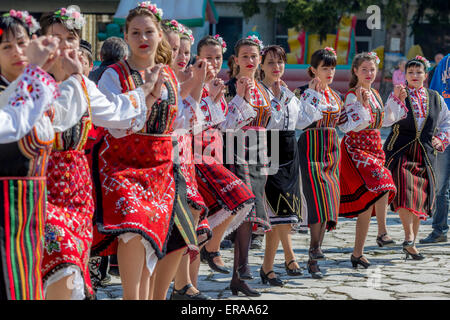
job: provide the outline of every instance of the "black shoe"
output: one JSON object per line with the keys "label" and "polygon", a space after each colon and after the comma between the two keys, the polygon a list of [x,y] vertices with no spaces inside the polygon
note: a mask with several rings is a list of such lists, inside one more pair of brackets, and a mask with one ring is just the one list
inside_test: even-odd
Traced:
{"label": "black shoe", "polygon": [[244,264],[246,265],[239,266],[237,272],[238,272],[238,276],[240,280],[252,280],[254,279],[253,274],[252,276],[249,266],[248,268],[248,264]]}
{"label": "black shoe", "polygon": [[287,274],[287,275],[292,276],[299,276],[303,275],[301,268],[289,269],[289,265],[295,262],[296,262],[295,258],[294,260],[292,260],[288,263],[285,262],[285,267]]}
{"label": "black shoe", "polygon": [[320,248],[312,248],[309,250],[309,254],[310,260],[321,260],[325,259],[325,256]]}
{"label": "black shoe", "polygon": [[248,286],[249,285],[245,282],[241,281],[237,284],[230,283],[230,289],[233,295],[238,295],[238,292],[241,292],[247,296],[256,297],[262,296],[261,295],[261,293],[255,290]]}
{"label": "black shoe", "polygon": [[383,239],[387,234],[388,233],[384,233],[384,234],[377,236],[376,241],[379,247],[388,246],[390,246],[395,245],[395,241],[391,239],[387,240],[383,240]]}
{"label": "black shoe", "polygon": [[423,244],[436,243],[443,242],[447,242],[447,235],[442,234],[437,236],[432,233],[425,238],[418,241],[420,242],[418,243]]}
{"label": "black shoe", "polygon": [[267,282],[272,286],[280,286],[280,287],[284,285],[283,281],[277,277],[273,278],[269,278],[268,275],[272,273],[274,273],[274,271],[272,270],[267,273],[265,273],[261,266],[260,272],[260,276],[263,284],[266,284]]}
{"label": "black shoe", "polygon": [[364,256],[362,255],[359,257],[354,257],[352,253],[351,258],[352,267],[356,269],[358,265],[359,264],[365,268],[366,270],[371,264],[368,262],[366,262],[360,259]]}
{"label": "black shoe", "polygon": [[216,265],[214,261],[214,257],[220,256],[220,252],[208,252],[205,247],[206,246],[203,246],[200,252],[201,261],[207,263],[211,269],[217,272],[225,274],[229,274],[230,270],[229,269],[222,266],[220,266]]}
{"label": "black shoe", "polygon": [[170,299],[173,300],[211,300],[210,296],[205,295],[199,291],[198,293],[190,295],[191,294],[187,294],[187,290],[192,287],[194,286],[190,283],[186,285],[186,286],[179,290],[176,290],[174,286],[173,289]]}
{"label": "black shoe", "polygon": [[406,260],[411,256],[413,260],[422,260],[426,258],[421,254],[419,253],[417,254],[411,253],[406,249],[413,247],[415,245],[413,241],[404,241],[402,245],[403,245],[403,249],[402,250],[405,254],[405,260]]}
{"label": "black shoe", "polygon": [[[308,260],[307,267],[308,271],[312,277],[312,278],[317,279],[322,279],[323,277],[323,275],[318,266],[316,260]],[[317,266],[317,270],[319,271],[313,271],[311,267],[313,266]]]}

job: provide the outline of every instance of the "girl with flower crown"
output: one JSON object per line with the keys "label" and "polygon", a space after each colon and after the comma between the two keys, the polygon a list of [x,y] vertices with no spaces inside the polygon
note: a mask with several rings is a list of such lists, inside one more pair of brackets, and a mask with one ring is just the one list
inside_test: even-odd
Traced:
{"label": "girl with flower crown", "polygon": [[[266,208],[264,190],[267,178],[267,150],[266,127],[270,120],[272,109],[271,101],[273,97],[258,80],[257,71],[261,61],[260,53],[263,47],[262,41],[253,35],[238,41],[234,47],[237,72],[235,77],[230,79],[227,83],[226,99],[230,101],[238,94],[239,82],[246,82],[250,89],[245,91],[244,100],[256,111],[256,116],[240,130],[230,135],[228,133],[224,135],[225,157],[227,161],[227,166],[233,173],[250,187],[255,197],[255,205],[235,233],[234,248],[235,252],[233,272],[230,288],[233,294],[237,295],[239,291],[249,296],[261,296],[259,292],[249,287],[245,280],[253,279],[248,263],[248,255],[252,233],[253,224],[256,224],[265,231],[270,231],[270,224]],[[234,150],[227,150],[227,139],[232,139],[228,145],[238,145]],[[247,140],[246,136],[253,137]],[[231,159],[233,164],[228,164]],[[249,141],[257,139],[251,143]]]}
{"label": "girl with flower crown", "polygon": [[[262,83],[266,90],[273,95],[271,119],[267,126],[268,134],[268,140],[272,145],[269,149],[272,155],[271,163],[279,168],[275,174],[269,175],[265,188],[266,197],[270,221],[273,230],[266,233],[266,242],[264,260],[260,270],[260,275],[263,283],[268,283],[274,286],[283,286],[284,284],[275,274],[273,270],[274,260],[280,241],[283,245],[286,272],[290,276],[299,276],[303,274],[296,260],[292,247],[291,234],[292,224],[298,223],[301,217],[302,201],[299,171],[299,155],[295,133],[296,128],[303,129],[322,118],[322,113],[315,105],[303,103],[299,98],[284,85],[281,79],[284,73],[287,58],[283,47],[272,45],[264,48],[262,52],[261,73]],[[278,140],[271,139],[273,134]],[[273,153],[279,151],[279,156]],[[274,141],[278,144],[273,145]]]}
{"label": "girl with flower crown", "polygon": [[[89,275],[88,262],[92,241],[92,220],[94,209],[92,194],[92,180],[84,150],[86,146],[87,134],[92,124],[116,129],[118,136],[140,130],[147,120],[149,108],[156,99],[150,94],[155,95],[155,84],[158,78],[156,73],[148,71],[147,76],[151,81],[141,88],[125,94],[111,95],[108,98],[98,90],[95,84],[79,72],[72,74],[62,65],[63,60],[58,58],[50,71],[58,82],[68,78],[68,89],[77,94],[77,100],[73,103],[62,106],[69,110],[66,120],[73,120],[72,126],[63,130],[56,135],[52,153],[49,158],[48,173],[48,207],[45,227],[46,237],[42,268],[44,287],[47,299],[81,299],[94,296]],[[78,56],[81,29],[84,19],[76,8],[71,7],[44,14],[41,18],[42,34],[53,35],[60,39],[59,50],[66,55]]]}
{"label": "girl with flower crown", "polygon": [[[19,144],[25,143],[18,153],[5,153],[5,155],[13,154],[16,160],[2,167],[7,170],[11,163],[17,164],[17,158],[23,152],[26,160],[14,169],[22,172],[15,171],[14,176],[22,176],[28,166],[28,176],[37,175],[47,168],[47,161],[51,163],[53,155],[48,156],[54,140],[63,132],[73,127],[88,109],[87,101],[79,98],[84,96],[81,86],[76,87],[77,78],[82,69],[81,64],[78,60],[75,51],[67,52],[58,47],[58,38],[54,37],[52,41],[44,40],[48,43],[43,45],[55,46],[57,51],[52,53],[51,63],[47,63],[44,67],[53,73],[55,64],[64,69],[71,76],[59,84],[60,95],[52,103],[52,107],[43,114],[42,118],[38,118],[32,131],[19,141]],[[31,59],[23,54],[29,44],[33,48],[33,41],[29,42],[30,30],[39,30],[39,24],[25,12],[12,10],[1,18],[3,36],[5,41],[1,51],[2,61],[1,69],[4,74],[1,78],[1,88],[6,88],[6,91],[21,91],[16,88],[17,84],[23,85],[23,81],[14,81],[19,75],[18,70],[30,71],[28,81],[32,81],[26,88],[37,95],[45,94],[45,90],[33,83],[34,77],[38,77],[43,84],[52,85],[54,78],[46,79],[45,74],[38,69],[34,70],[32,65],[26,66]],[[118,99],[100,104],[98,98],[93,105],[95,111],[94,122],[104,124],[109,122],[119,124],[123,127],[129,126],[141,112],[145,114],[145,109],[138,112],[127,97],[123,97],[122,102]],[[46,208],[45,197],[39,198],[40,191],[44,191],[47,186],[45,179],[37,182],[36,186],[43,182],[43,188],[33,189],[33,185],[28,185],[30,191],[34,192],[36,204],[35,208],[44,213]],[[16,289],[10,297],[15,298],[20,298],[22,294],[34,294],[32,290],[24,292]],[[40,279],[36,287],[36,298],[43,297],[42,283]],[[44,231],[42,220],[35,230],[42,235]],[[39,262],[41,249],[36,248],[37,258],[34,262]],[[124,119],[120,120],[116,113],[122,111]],[[26,117],[21,120],[20,128],[27,123]],[[32,262],[27,270],[35,272]],[[14,267],[17,260],[13,260],[9,267]],[[42,276],[42,271],[38,270],[37,275]],[[38,114],[38,108],[32,114]],[[52,37],[44,37],[44,39],[52,39]],[[37,212],[35,218],[41,216]],[[48,184],[49,189],[54,185]],[[45,203],[39,205],[40,200]],[[12,63],[13,68],[8,67]],[[32,208],[31,204],[26,208]],[[39,239],[38,235],[33,239]],[[14,147],[13,143],[10,147]]]}
{"label": "girl with flower crown", "polygon": [[[99,230],[106,235],[105,246],[109,239],[119,238],[117,250],[125,299],[165,299],[171,282],[188,245],[191,252],[196,249],[197,241],[194,226],[195,222],[189,208],[186,182],[177,161],[172,161],[173,138],[176,129],[181,135],[200,129],[205,122],[205,118],[196,101],[189,92],[183,97],[180,93],[180,87],[174,72],[168,65],[162,68],[165,79],[159,85],[158,99],[152,108],[148,119],[142,131],[126,138],[119,139],[106,135],[104,147],[100,151],[100,179],[103,191],[103,213],[102,222],[98,223]],[[145,2],[130,11],[127,17],[125,27],[125,40],[130,48],[130,56],[127,60],[116,63],[106,70],[99,82],[99,88],[107,94],[112,93],[125,92],[144,83],[142,71],[159,63],[169,65],[173,63],[172,50],[165,38],[161,25],[162,13],[152,4]],[[206,63],[197,63],[193,78],[200,84],[205,80],[207,68]]]}
{"label": "girl with flower crown", "polygon": [[343,102],[340,94],[330,88],[334,78],[337,59],[334,49],[328,47],[314,52],[311,58],[311,65],[308,69],[308,73],[312,79],[308,85],[299,88],[295,91],[303,104],[316,107],[320,112],[320,118],[305,129],[298,141],[298,147],[301,152],[299,158],[303,192],[306,210],[305,216],[310,230],[310,245],[308,253],[309,258],[307,264],[308,271],[313,278],[318,279],[323,277],[317,262],[325,258],[321,248],[326,230],[330,231],[336,228],[339,209],[340,194],[339,177],[339,165],[340,155],[338,134],[336,130],[337,126],[341,131],[347,132],[362,122],[353,116],[352,111],[348,110],[347,117],[342,117],[343,111]]}
{"label": "girl with flower crown", "polygon": [[435,202],[435,169],[437,152],[444,152],[450,142],[450,113],[442,96],[436,91],[424,88],[424,83],[427,78],[427,71],[429,64],[425,57],[417,56],[407,62],[405,68],[407,87],[396,85],[389,99],[394,99],[407,110],[406,116],[402,118],[392,126],[392,130],[385,142],[384,149],[386,156],[386,166],[391,170],[397,190],[397,194],[391,204],[392,210],[398,212],[404,228],[405,238],[402,246],[407,259],[410,255],[414,260],[421,260],[425,257],[420,254],[415,246],[415,242],[419,229],[421,220],[426,220],[427,216],[431,216]]}
{"label": "girl with flower crown", "polygon": [[381,126],[389,126],[403,117],[405,113],[404,109],[397,100],[391,99],[384,105],[378,92],[371,87],[376,77],[379,61],[375,52],[357,54],[352,62],[350,88],[345,98],[345,115],[349,119],[358,120],[363,119],[359,126],[346,133],[341,143],[340,202],[339,215],[348,218],[357,217],[355,243],[351,259],[352,266],[356,269],[358,265],[368,268],[371,264],[363,254],[365,241],[372,216],[377,216],[378,228],[377,242],[380,247],[394,242],[387,236],[386,227],[387,204],[393,201],[396,192],[396,188],[390,171],[385,167],[385,155],[382,148],[380,130]]}
{"label": "girl with flower crown", "polygon": [[[221,130],[232,129],[243,125],[247,119],[254,116],[254,110],[239,97],[227,104],[222,95],[224,86],[222,80],[215,78],[204,84],[202,90],[201,108],[205,108],[216,102],[220,103],[224,117],[224,121],[195,136],[194,142],[196,177],[200,192],[208,207],[207,222],[213,230],[212,236],[201,249],[201,260],[208,263],[211,268],[218,272],[228,274],[229,270],[225,268],[220,256],[220,243],[225,234],[230,232],[237,228],[249,211],[254,200],[254,196],[246,185],[232,173],[223,166],[221,157],[223,147]],[[213,66],[216,77],[222,67],[222,57],[224,50],[223,40],[217,36],[207,36],[199,41],[197,48],[197,60],[205,60]],[[171,299],[200,299],[200,294],[192,295],[192,289],[184,290],[183,285],[189,285],[189,280],[196,288],[200,259],[196,259],[189,267],[190,273],[188,277],[176,277],[174,284],[174,289]],[[199,232],[203,232],[205,228],[203,219],[199,226]]]}

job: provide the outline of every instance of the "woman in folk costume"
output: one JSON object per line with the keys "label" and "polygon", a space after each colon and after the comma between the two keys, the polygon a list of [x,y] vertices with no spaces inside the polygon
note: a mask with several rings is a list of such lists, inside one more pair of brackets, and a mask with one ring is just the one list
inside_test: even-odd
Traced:
{"label": "woman in folk costume", "polygon": [[312,79],[308,85],[298,88],[295,92],[304,105],[308,105],[317,108],[320,112],[320,118],[305,129],[298,141],[298,147],[301,151],[299,158],[304,199],[306,203],[307,221],[310,231],[310,239],[309,258],[307,264],[307,268],[312,277],[318,279],[323,277],[317,261],[325,258],[321,248],[326,230],[335,230],[338,217],[340,196],[339,177],[339,162],[340,158],[339,141],[336,126],[345,133],[360,124],[355,117],[341,117],[343,109],[343,102],[340,95],[329,87],[333,81],[337,59],[334,49],[328,47],[314,52],[311,58],[311,65],[308,69],[308,73]]}
{"label": "woman in folk costume", "polygon": [[[104,243],[105,247],[109,245],[108,241],[119,238],[117,250],[125,299],[164,299],[187,245],[195,249],[197,242],[194,226],[194,220],[187,202],[186,182],[177,164],[172,160],[173,148],[176,144],[173,140],[174,129],[192,130],[202,126],[204,116],[199,110],[197,102],[190,96],[183,100],[179,93],[179,86],[171,68],[165,66],[162,71],[164,79],[155,86],[159,91],[156,96],[160,97],[152,107],[143,131],[118,139],[107,133],[105,143],[99,153],[100,169],[100,176],[103,192],[103,216],[98,224],[99,230],[107,236]],[[131,53],[129,59],[113,65],[105,71],[99,82],[99,89],[106,93],[126,92],[143,84],[142,71],[159,63],[168,64],[172,62],[171,49],[166,41],[160,24],[162,12],[152,4],[145,2],[129,12],[126,21],[125,39],[129,45]],[[193,75],[200,85],[206,75],[206,63],[199,64]]]}
{"label": "woman in folk costume", "polygon": [[[216,102],[220,103],[225,117],[223,122],[210,128],[194,137],[194,144],[196,175],[199,190],[208,207],[207,225],[200,221],[198,233],[203,232],[209,224],[213,230],[212,238],[208,240],[201,250],[201,260],[207,262],[212,269],[218,272],[228,274],[229,270],[225,267],[220,255],[220,243],[225,234],[235,230],[240,224],[248,213],[254,201],[254,197],[250,189],[223,165],[222,153],[223,147],[221,130],[240,128],[256,113],[241,97],[237,96],[228,104],[222,96],[223,81],[216,78],[204,83],[201,104],[201,108],[209,107]],[[199,41],[197,48],[197,60],[207,60],[214,68],[214,74],[217,75],[221,70],[224,49],[226,45],[222,38],[215,36],[207,36]],[[171,299],[198,299],[199,295],[192,295],[192,289],[183,287],[184,283],[189,286],[188,279],[196,288],[200,259],[196,259],[190,266],[190,274],[184,277],[176,277],[174,284],[174,289]],[[188,60],[186,54],[181,53],[185,59],[179,58],[183,66]],[[186,42],[182,36],[180,51]],[[182,77],[190,70],[180,70]]]}
{"label": "woman in folk costume", "polygon": [[[98,126],[106,126],[122,130],[136,131],[141,129],[147,119],[148,111],[147,105],[151,105],[154,100],[150,94],[153,90],[156,80],[141,89],[129,93],[107,98],[97,89],[96,85],[80,73],[69,78],[70,84],[69,89],[78,94],[75,102],[62,106],[69,110],[65,120],[72,119],[74,124],[67,130],[62,130],[56,135],[52,153],[49,158],[47,179],[48,185],[48,199],[47,220],[45,226],[45,249],[42,267],[45,291],[47,299],[82,299],[93,295],[88,268],[88,262],[92,240],[92,217],[93,213],[92,182],[84,149],[86,145],[87,133],[93,123]],[[76,6],[45,14],[41,18],[42,34],[53,35],[60,39],[59,48],[61,52],[69,52],[77,56],[81,30],[84,20]],[[58,59],[50,71],[57,81],[65,80],[70,75],[62,63],[63,59]]]}
{"label": "woman in folk costume", "polygon": [[405,106],[407,110],[406,116],[392,126],[392,130],[384,145],[384,150],[386,154],[386,166],[391,170],[395,184],[397,188],[397,193],[391,205],[393,211],[398,212],[404,228],[405,238],[402,246],[407,259],[410,255],[414,260],[421,260],[425,257],[417,251],[415,243],[420,226],[420,221],[425,220],[431,215],[435,204],[435,169],[437,152],[444,152],[450,142],[450,113],[442,96],[436,91],[424,88],[424,83],[427,78],[427,71],[430,63],[423,57],[417,56],[413,59],[408,61],[405,68],[406,72],[407,87],[396,86],[390,97]]}
{"label": "woman in folk costume", "polygon": [[[180,168],[187,183],[188,202],[194,218],[194,227],[196,230],[198,238],[198,245],[201,246],[211,235],[211,231],[206,220],[207,207],[198,189],[195,172],[193,153],[192,134],[184,131],[179,133],[176,130],[178,143]],[[205,64],[209,70],[209,77],[211,77],[212,66],[205,62],[197,61],[196,65],[186,70],[178,65],[177,61],[180,55],[179,50],[183,42],[183,59],[188,47],[190,53],[191,38],[186,36],[186,28],[175,20],[163,20],[161,23],[164,34],[172,50],[172,60],[170,65],[180,86],[180,94],[182,97],[190,93],[196,100],[200,100],[201,88],[198,83],[197,78],[193,76],[193,72],[198,72],[199,63]],[[191,299],[199,300],[210,299],[195,288],[190,278],[190,262],[196,260],[197,256],[185,254],[180,263],[174,281],[174,289],[172,292],[171,299]],[[218,115],[213,117],[215,122],[220,122],[223,117],[223,113],[218,109]],[[209,116],[209,109],[207,109],[205,116],[205,126],[208,126]],[[199,229],[199,221],[203,221]]]}
{"label": "woman in folk costume", "polygon": [[339,215],[348,218],[357,217],[355,243],[351,259],[352,266],[356,269],[358,265],[368,268],[371,264],[363,254],[365,241],[369,227],[371,216],[377,215],[378,229],[377,244],[382,245],[392,242],[386,235],[385,224],[388,203],[392,201],[397,191],[390,171],[384,167],[385,161],[385,155],[382,149],[380,130],[381,126],[389,126],[399,119],[398,117],[401,113],[402,106],[392,99],[384,107],[380,96],[376,90],[371,87],[376,77],[379,60],[374,52],[357,54],[352,63],[350,89],[345,98],[345,111],[348,119],[359,120],[363,119],[362,123],[351,131],[347,132],[341,142],[340,201]]}
{"label": "woman in folk costume", "polygon": [[44,298],[41,272],[44,238],[44,227],[46,204],[46,169],[51,146],[54,136],[53,119],[55,125],[63,126],[63,116],[53,116],[60,111],[55,109],[54,99],[59,95],[58,86],[52,77],[44,69],[51,67],[52,56],[57,56],[58,39],[42,38],[30,41],[30,37],[39,27],[36,21],[26,12],[12,10],[7,15],[0,17],[0,179],[0,270],[0,300],[40,300]]}
{"label": "woman in folk costume", "polygon": [[[267,154],[266,127],[270,120],[272,107],[271,102],[272,98],[270,94],[256,78],[257,69],[261,61],[260,52],[263,46],[261,40],[254,36],[238,40],[235,46],[235,60],[238,70],[236,76],[227,82],[226,98],[230,102],[237,94],[237,83],[243,81],[249,82],[251,88],[244,98],[247,102],[256,112],[256,117],[249,123],[233,134],[225,134],[225,150],[224,154],[228,168],[251,188],[252,192],[255,196],[255,205],[236,231],[234,245],[235,255],[233,273],[230,288],[233,294],[237,295],[239,291],[249,296],[260,296],[259,292],[249,287],[245,280],[253,278],[248,265],[248,255],[252,233],[253,224],[257,224],[266,231],[270,230],[270,223],[267,214],[264,191],[267,178]],[[229,149],[232,145],[234,149]]]}
{"label": "woman in folk costume", "polygon": [[299,172],[299,156],[295,131],[296,127],[301,129],[322,118],[322,113],[314,105],[304,104],[286,87],[282,85],[281,79],[287,59],[284,50],[279,46],[273,45],[264,48],[262,52],[261,72],[262,84],[273,97],[272,103],[273,107],[269,124],[267,124],[269,148],[271,155],[271,166],[276,168],[276,174],[269,174],[265,188],[266,198],[272,230],[266,233],[266,244],[263,264],[260,270],[260,275],[263,283],[268,283],[274,286],[283,286],[283,282],[274,274],[273,265],[277,249],[281,240],[285,257],[285,268],[288,275],[293,276],[303,275],[301,269],[296,261],[292,246],[291,236],[292,224],[298,223],[301,216],[301,192]]}

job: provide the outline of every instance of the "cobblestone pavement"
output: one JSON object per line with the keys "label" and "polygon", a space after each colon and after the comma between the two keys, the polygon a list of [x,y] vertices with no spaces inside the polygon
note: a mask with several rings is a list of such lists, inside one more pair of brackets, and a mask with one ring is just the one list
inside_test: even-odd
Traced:
{"label": "cobblestone pavement", "polygon": [[[287,277],[284,267],[284,255],[280,244],[275,261],[275,271],[286,283],[284,287],[272,287],[262,284],[259,275],[259,269],[262,263],[264,254],[263,249],[251,250],[249,260],[254,279],[248,283],[263,294],[257,298],[249,298],[243,295],[232,296],[228,286],[232,276],[215,273],[205,264],[201,264],[199,276],[199,289],[214,299],[229,300],[245,299],[250,300],[317,300],[376,299],[389,300],[412,299],[450,299],[450,242],[427,245],[417,244],[418,249],[427,258],[422,261],[405,260],[405,256],[400,249],[404,236],[401,221],[395,213],[389,213],[387,218],[389,235],[397,242],[396,246],[379,248],[376,244],[377,227],[376,219],[372,218],[368,236],[366,241],[365,254],[372,264],[368,269],[353,269],[350,262],[353,245],[356,219],[340,219],[336,230],[325,234],[323,249],[326,259],[318,263],[325,277],[319,280],[312,279],[305,269],[302,277]],[[306,267],[309,234],[294,233],[293,238],[293,246],[296,257],[302,267]],[[122,291],[119,278],[113,277],[111,284],[98,290],[97,298],[101,300],[122,299]],[[418,239],[426,237],[431,230],[431,219],[422,223]],[[233,249],[221,250],[226,265],[231,268],[233,261]]]}

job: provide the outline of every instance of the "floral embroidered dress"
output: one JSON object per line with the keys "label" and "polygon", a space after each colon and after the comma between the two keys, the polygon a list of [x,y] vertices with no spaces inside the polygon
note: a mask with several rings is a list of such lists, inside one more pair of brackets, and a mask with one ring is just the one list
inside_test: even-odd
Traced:
{"label": "floral embroidered dress", "polygon": [[[247,104],[243,98],[236,96],[229,102],[222,98],[220,102],[224,116],[223,121],[216,125],[210,127],[206,130],[194,137],[194,144],[196,176],[200,192],[208,207],[208,212],[207,221],[212,229],[219,225],[233,214],[235,217],[229,225],[225,234],[226,235],[232,232],[241,224],[253,205],[254,201],[254,196],[250,189],[234,174],[224,166],[222,132],[229,130],[233,131],[240,128],[250,121],[256,114],[253,109]],[[201,109],[205,108],[213,103],[208,90],[207,85],[204,85],[202,94]]]}
{"label": "floral embroidered dress", "polygon": [[[386,153],[386,166],[391,170],[398,192],[391,205],[394,212],[401,208],[409,210],[423,220],[432,215],[435,199],[435,179],[436,152],[443,152],[450,142],[450,114],[443,98],[435,91],[422,87],[418,89],[408,87],[404,106],[407,111],[406,115],[392,126],[392,130],[384,145],[384,149]],[[432,146],[431,141],[434,136],[443,143],[443,150],[435,150]],[[398,100],[392,93],[390,99]]]}
{"label": "floral embroidered dress", "polygon": [[[173,153],[177,144],[177,137],[174,133],[174,129],[185,129],[191,131],[202,126],[204,122],[204,115],[199,109],[197,103],[190,97],[183,101],[179,95],[179,86],[171,69],[166,66],[165,71],[169,76],[169,81],[164,84],[162,95],[149,111],[148,117],[143,128],[138,132],[120,131],[109,129],[99,153],[99,179],[102,189],[101,209],[97,222],[98,230],[104,235],[93,248],[93,254],[114,254],[117,248],[117,237],[126,242],[139,234],[146,250],[146,259],[148,270],[152,273],[157,261],[168,253],[188,246],[195,251],[197,242],[192,215],[187,204],[187,191],[186,180],[181,172],[178,154]],[[142,85],[144,80],[139,71],[131,69],[125,60],[108,67],[99,82],[99,88],[107,95],[127,92]]]}
{"label": "floral embroidered dress", "polygon": [[[388,203],[392,202],[396,193],[396,187],[390,171],[385,166],[385,154],[382,148],[381,136],[379,129],[383,126],[389,126],[404,115],[404,108],[394,100],[389,100],[385,108],[382,102],[381,97],[375,89],[371,89],[369,96],[369,107],[362,106],[357,99],[355,90],[351,90],[346,94],[345,105],[346,116],[355,120],[364,120],[358,127],[346,133],[341,143],[341,164],[340,183],[341,197],[339,215],[350,218],[358,215],[366,210],[388,192]],[[372,215],[376,215],[373,210]]]}
{"label": "floral embroidered dress", "polygon": [[108,126],[125,130],[139,130],[144,124],[147,114],[147,108],[144,94],[141,89],[125,94],[114,96],[107,99],[87,77],[83,77],[81,82],[71,77],[60,86],[62,96],[70,94],[76,97],[73,103],[60,103],[60,109],[64,109],[66,113],[65,120],[74,123],[68,128],[54,125],[56,133],[52,152],[49,158],[47,177],[48,199],[47,218],[45,224],[45,248],[42,266],[42,273],[45,291],[53,283],[69,275],[75,274],[74,285],[71,299],[93,298],[93,292],[88,267],[88,263],[92,242],[92,222],[94,207],[92,192],[92,180],[85,151],[88,133],[93,123],[99,126]]}

